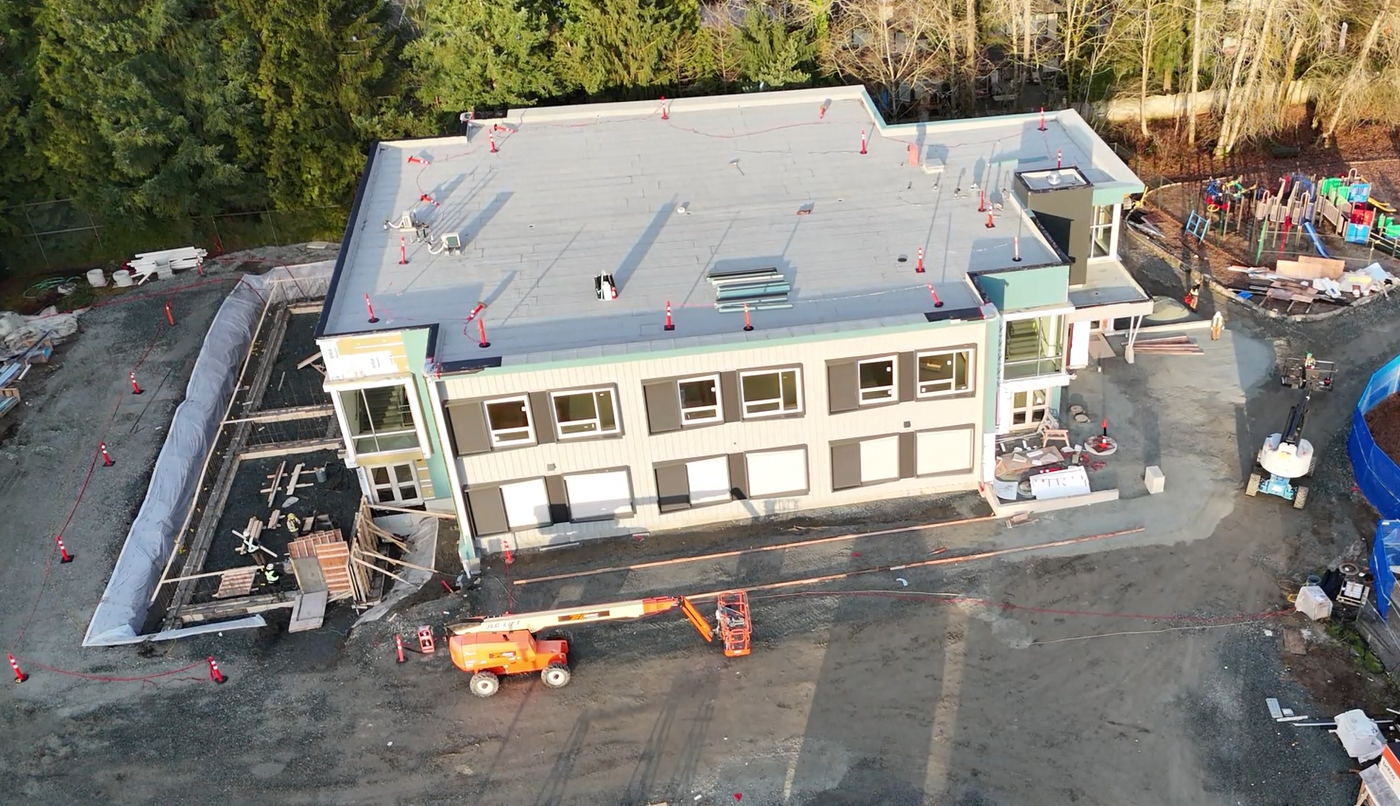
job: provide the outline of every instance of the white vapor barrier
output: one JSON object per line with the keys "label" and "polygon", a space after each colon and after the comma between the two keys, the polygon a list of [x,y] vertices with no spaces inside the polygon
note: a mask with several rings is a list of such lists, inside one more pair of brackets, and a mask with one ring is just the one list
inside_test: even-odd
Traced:
{"label": "white vapor barrier", "polygon": [[203,624],[157,634],[140,635],[154,592],[194,499],[204,462],[216,439],[265,304],[324,296],[334,264],[325,262],[275,268],[260,276],[245,276],[223,302],[210,325],[181,402],[175,411],[166,439],[157,457],[145,499],[130,529],[107,586],[95,610],[82,644],[86,647],[128,644],[149,640],[165,640],[203,633],[264,626],[263,617],[255,616],[224,623]]}
{"label": "white vapor barrier", "polygon": [[[375,517],[374,524],[400,537],[405,536],[409,547],[402,560],[426,568],[433,568],[436,554],[439,519],[433,516],[421,516],[405,514]],[[369,609],[355,622],[354,627],[381,619],[395,605],[417,591],[432,580],[433,574],[427,571],[406,566],[390,566],[395,573],[402,577],[404,581],[394,581],[392,587],[379,604]]]}

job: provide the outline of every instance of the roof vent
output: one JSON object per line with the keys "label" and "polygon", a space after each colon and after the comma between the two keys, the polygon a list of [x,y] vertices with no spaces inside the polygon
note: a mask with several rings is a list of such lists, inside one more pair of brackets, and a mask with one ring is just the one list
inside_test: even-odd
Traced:
{"label": "roof vent", "polygon": [[768,310],[792,308],[787,296],[792,287],[776,267],[708,271],[707,276],[716,293],[715,309],[720,312],[742,312],[746,310]]}

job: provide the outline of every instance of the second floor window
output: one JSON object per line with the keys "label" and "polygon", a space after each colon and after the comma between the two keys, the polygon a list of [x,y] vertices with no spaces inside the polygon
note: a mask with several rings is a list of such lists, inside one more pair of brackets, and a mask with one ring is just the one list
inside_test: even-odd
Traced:
{"label": "second floor window", "polygon": [[802,408],[800,388],[800,370],[796,368],[778,370],[741,373],[741,396],[745,417],[772,416],[800,412]]}
{"label": "second floor window", "polygon": [[563,439],[614,434],[619,431],[614,392],[610,388],[552,394],[559,437]]}

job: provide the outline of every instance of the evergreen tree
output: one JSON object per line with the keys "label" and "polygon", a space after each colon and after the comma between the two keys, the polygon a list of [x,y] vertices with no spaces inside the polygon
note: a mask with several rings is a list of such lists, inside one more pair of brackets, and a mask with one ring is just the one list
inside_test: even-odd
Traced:
{"label": "evergreen tree", "polygon": [[365,147],[374,139],[401,135],[408,128],[397,70],[398,42],[382,0],[227,0],[227,10],[250,38],[252,71],[246,87],[260,109],[264,137],[242,139],[243,158],[262,166],[273,201],[283,208],[348,205],[358,178],[365,165]]}
{"label": "evergreen tree", "polygon": [[815,55],[811,31],[805,28],[791,29],[781,10],[755,1],[747,7],[742,32],[742,72],[750,82],[772,88],[804,83],[810,79],[810,72],[804,68]]}
{"label": "evergreen tree", "polygon": [[[42,132],[42,119],[36,104],[37,80],[34,62],[36,43],[33,26],[34,0],[0,0],[0,75],[5,76],[0,82],[0,208],[19,203],[43,199],[42,178],[42,155],[38,153],[37,145]],[[0,227],[17,225],[17,219],[11,216],[0,216]]]}
{"label": "evergreen tree", "polygon": [[[166,218],[217,211],[247,188],[245,175],[236,163],[230,142],[206,128],[206,119],[219,100],[209,93],[219,70],[203,62],[218,50],[212,36],[215,25],[193,0],[46,0],[37,18],[38,46],[38,83],[46,128],[43,150],[56,185],[98,216],[131,215]],[[241,122],[229,121],[222,128],[236,130]]]}
{"label": "evergreen tree", "polygon": [[508,0],[433,0],[425,5],[420,24],[422,34],[405,48],[405,55],[419,76],[418,97],[426,104],[456,110],[526,104],[554,95],[558,90],[550,55],[549,21],[542,10]]}
{"label": "evergreen tree", "polygon": [[569,85],[581,88],[591,96],[606,92],[619,96],[647,96],[672,83],[677,72],[672,57],[694,34],[698,26],[698,7],[695,0],[563,0],[563,24],[557,39],[557,60],[560,77]]}

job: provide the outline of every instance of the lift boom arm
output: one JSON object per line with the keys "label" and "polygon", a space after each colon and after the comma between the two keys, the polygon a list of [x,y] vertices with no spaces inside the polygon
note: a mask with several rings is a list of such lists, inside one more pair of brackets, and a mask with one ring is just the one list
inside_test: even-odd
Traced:
{"label": "lift boom arm", "polygon": [[685,597],[651,597],[642,599],[488,618],[480,622],[468,622],[449,626],[448,630],[457,635],[488,633],[504,633],[519,630],[526,630],[533,634],[550,628],[598,622],[635,619],[681,607],[687,618],[707,642],[712,641],[713,633],[708,623]]}

